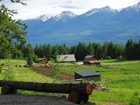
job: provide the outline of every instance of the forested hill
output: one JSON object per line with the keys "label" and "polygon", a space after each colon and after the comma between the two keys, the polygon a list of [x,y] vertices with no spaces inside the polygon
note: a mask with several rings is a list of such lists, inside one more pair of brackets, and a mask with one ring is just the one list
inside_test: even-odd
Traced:
{"label": "forested hill", "polygon": [[32,43],[32,44],[47,43],[54,44],[59,43],[63,43],[67,44],[72,45],[79,42],[80,41],[88,42],[93,41],[101,42],[101,43],[105,41],[111,41],[119,43],[123,43],[127,40],[131,38],[138,40],[140,39],[140,3],[130,6],[119,11],[113,9],[109,7],[105,7],[96,9],[93,9],[81,15],[77,15],[69,11],[65,11],[58,15],[53,17],[50,17],[43,15],[38,18],[34,19],[26,20],[23,21],[28,25],[27,31],[28,33],[27,37],[28,41]]}

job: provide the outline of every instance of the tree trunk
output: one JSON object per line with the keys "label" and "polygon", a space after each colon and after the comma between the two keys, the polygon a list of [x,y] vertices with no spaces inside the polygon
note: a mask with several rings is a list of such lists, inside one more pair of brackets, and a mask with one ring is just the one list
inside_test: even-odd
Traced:
{"label": "tree trunk", "polygon": [[57,93],[69,93],[71,91],[79,91],[87,93],[86,92],[86,88],[87,84],[71,84],[73,83],[65,84],[61,84],[45,83],[41,83],[29,82],[25,82],[9,81],[5,81],[1,80],[0,82],[0,86],[8,86],[13,89],[29,90],[34,91],[42,92]]}
{"label": "tree trunk", "polygon": [[[71,84],[73,83],[65,84],[61,84],[45,83],[41,83],[29,82],[25,82],[9,81],[5,81],[1,80],[0,82],[0,86],[2,86],[2,94],[11,94],[11,93],[15,94],[17,89],[25,90],[36,91],[41,92],[56,93],[68,93],[69,95],[69,101],[75,102],[76,103],[80,103],[78,102],[84,101],[84,102],[88,101],[88,96],[91,95],[87,92],[87,88],[89,84],[85,83],[86,84]],[[95,88],[95,86],[93,83],[93,88]],[[75,99],[70,98],[72,97]],[[75,92],[74,94],[72,93]],[[84,97],[85,96],[87,97]],[[84,100],[85,99],[87,100]]]}

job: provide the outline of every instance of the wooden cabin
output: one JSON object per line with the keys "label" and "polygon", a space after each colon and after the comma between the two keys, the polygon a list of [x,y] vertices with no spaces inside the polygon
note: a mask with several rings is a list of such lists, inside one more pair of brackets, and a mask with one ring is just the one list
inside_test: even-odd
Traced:
{"label": "wooden cabin", "polygon": [[58,55],[57,59],[59,63],[60,62],[76,62],[76,59],[74,54],[68,54],[64,55]]}
{"label": "wooden cabin", "polygon": [[100,65],[100,61],[97,59],[98,58],[92,55],[87,55],[86,57],[85,55],[84,61],[84,65]]}

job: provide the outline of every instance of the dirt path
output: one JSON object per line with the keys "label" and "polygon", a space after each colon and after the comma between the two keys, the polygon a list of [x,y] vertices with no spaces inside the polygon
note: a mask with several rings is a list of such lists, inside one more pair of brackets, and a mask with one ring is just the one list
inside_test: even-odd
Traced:
{"label": "dirt path", "polygon": [[[61,98],[63,97],[49,96],[39,96],[27,95],[29,96],[23,95],[0,95],[0,105],[78,105],[67,101],[67,100],[65,97]],[[96,105],[94,104],[80,104],[83,105]]]}

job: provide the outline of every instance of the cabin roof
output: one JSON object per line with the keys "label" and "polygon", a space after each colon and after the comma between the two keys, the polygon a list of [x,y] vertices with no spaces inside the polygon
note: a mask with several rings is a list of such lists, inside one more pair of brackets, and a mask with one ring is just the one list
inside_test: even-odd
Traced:
{"label": "cabin roof", "polygon": [[77,74],[83,77],[87,77],[96,76],[100,76],[100,74],[94,71],[86,70],[79,72],[74,72]]}
{"label": "cabin roof", "polygon": [[89,55],[85,56],[85,59],[88,59],[94,57],[94,55]]}
{"label": "cabin roof", "polygon": [[57,60],[60,62],[64,62],[62,61],[67,62],[72,62],[76,61],[75,55],[73,54],[67,54],[65,55],[58,55]]}

